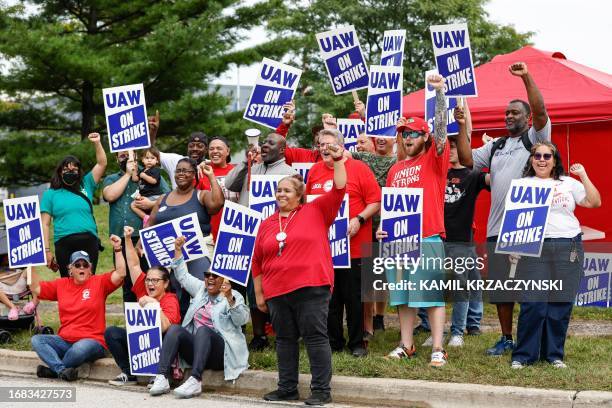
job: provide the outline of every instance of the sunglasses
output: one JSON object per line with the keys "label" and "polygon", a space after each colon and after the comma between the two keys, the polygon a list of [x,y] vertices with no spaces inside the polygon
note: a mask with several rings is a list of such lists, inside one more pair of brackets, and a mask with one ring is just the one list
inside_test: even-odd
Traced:
{"label": "sunglasses", "polygon": [[551,160],[553,156],[553,154],[549,153],[543,153],[545,154],[539,153],[534,153],[533,157],[537,160],[541,160],[543,159],[546,161]]}
{"label": "sunglasses", "polygon": [[419,137],[423,136],[426,134],[424,132],[416,131],[403,131],[402,133],[402,137],[405,138],[410,138],[415,139]]}
{"label": "sunglasses", "polygon": [[153,283],[151,284],[156,285],[161,281],[164,281],[164,279],[160,278],[146,278],[145,280],[145,284]]}
{"label": "sunglasses", "polygon": [[73,267],[77,268],[84,269],[88,268],[90,265],[88,262],[84,261],[80,262],[81,261],[78,261],[73,264]]}
{"label": "sunglasses", "polygon": [[215,279],[220,277],[220,276],[210,273],[206,273],[204,274],[206,279],[208,279],[212,277],[212,278],[216,278]]}

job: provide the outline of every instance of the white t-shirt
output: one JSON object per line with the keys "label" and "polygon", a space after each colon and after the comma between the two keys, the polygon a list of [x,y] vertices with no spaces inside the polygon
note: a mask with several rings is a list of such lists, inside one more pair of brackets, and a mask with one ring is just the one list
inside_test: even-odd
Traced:
{"label": "white t-shirt", "polygon": [[167,173],[172,185],[172,188],[175,190],[176,186],[175,176],[176,166],[179,160],[186,158],[186,156],[174,153],[170,153],[160,152],[160,161],[161,166]]}
{"label": "white t-shirt", "polygon": [[574,214],[576,204],[582,202],[586,196],[586,192],[582,183],[571,177],[561,175],[560,180],[549,179],[543,180],[533,177],[529,178],[532,180],[539,180],[553,185],[553,197],[544,238],[571,238],[581,233],[580,223]]}

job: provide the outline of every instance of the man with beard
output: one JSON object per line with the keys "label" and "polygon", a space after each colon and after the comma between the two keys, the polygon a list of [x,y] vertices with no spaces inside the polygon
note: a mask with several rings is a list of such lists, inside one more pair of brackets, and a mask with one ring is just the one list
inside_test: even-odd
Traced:
{"label": "man with beard", "polygon": [[[128,151],[121,151],[117,153],[117,161],[121,170],[109,175],[104,178],[102,195],[105,201],[109,202],[109,234],[121,237],[121,245],[124,259],[126,259],[125,248],[125,238],[123,232],[124,226],[129,226],[133,228],[136,233],[132,235],[132,240],[135,245],[138,240],[138,232],[142,225],[142,219],[131,209],[130,205],[133,200],[132,195],[138,191],[138,182],[132,180],[132,174],[137,173],[138,167],[137,158],[135,152],[133,159],[129,161],[129,155]],[[123,282],[123,298],[124,302],[137,302],[136,295],[131,291],[132,283],[130,276],[126,276]],[[156,203],[143,197],[139,201],[142,206],[147,206],[150,211]],[[164,178],[160,178],[160,186],[163,194],[171,191]],[[148,267],[145,257],[141,257],[141,268],[146,271]]]}
{"label": "man with beard", "polygon": [[[174,153],[160,152],[160,161],[161,166],[166,172],[172,184],[172,189],[176,188],[176,184],[174,176],[177,163],[184,157],[188,157],[196,161],[197,164],[203,161],[206,156],[208,149],[208,143],[207,136],[202,132],[194,132],[189,136],[187,148],[187,156]],[[160,121],[159,112],[156,112],[156,116],[148,118],[151,145],[155,144]]]}
{"label": "man with beard", "polygon": [[[261,153],[262,163],[253,164],[251,168],[251,175],[292,175],[298,173],[292,167],[286,164],[285,157],[286,142],[284,137],[275,133],[269,133],[261,146]],[[256,351],[264,350],[269,344],[265,330],[265,324],[269,319],[268,314],[264,313],[258,309],[253,286],[252,276],[249,276],[247,290],[247,294],[251,315],[253,331],[253,338],[249,345],[249,349]],[[239,198],[238,203],[244,206],[249,206],[248,179],[248,166],[246,158],[243,162],[238,164],[229,172],[225,178],[225,188],[232,192],[239,193]],[[255,151],[249,151],[247,155],[254,156]]]}
{"label": "man with beard", "polygon": [[[551,141],[551,123],[546,111],[543,98],[524,62],[518,62],[510,66],[509,70],[512,75],[521,78],[527,93],[529,103],[519,99],[511,100],[505,111],[505,122],[508,135],[491,141],[477,149],[472,149],[466,135],[457,137],[457,148],[459,159],[462,165],[478,170],[486,167],[490,168],[491,182],[491,204],[487,228],[488,265],[489,279],[508,279],[510,267],[508,255],[498,255],[494,253],[494,248],[501,225],[506,194],[513,179],[520,178],[530,153],[531,146],[538,141]],[[496,304],[502,335],[499,341],[487,351],[487,355],[498,356],[510,351],[514,348],[512,333],[512,322],[514,306],[514,299],[503,293],[493,293],[490,300]],[[531,118],[533,122],[531,128],[528,124]]]}

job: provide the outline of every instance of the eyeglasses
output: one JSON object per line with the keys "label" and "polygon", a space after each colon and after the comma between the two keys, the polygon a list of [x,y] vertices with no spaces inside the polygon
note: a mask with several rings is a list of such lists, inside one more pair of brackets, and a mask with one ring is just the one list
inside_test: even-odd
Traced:
{"label": "eyeglasses", "polygon": [[191,169],[176,169],[175,173],[178,174],[188,174],[195,173],[195,171]]}
{"label": "eyeglasses", "polygon": [[81,262],[78,261],[73,264],[73,267],[81,269],[85,269],[89,267],[90,265],[89,263],[85,261]]}
{"label": "eyeglasses", "polygon": [[546,161],[551,160],[553,155],[550,153],[543,153],[545,154],[539,153],[534,153],[533,157],[537,160],[541,160],[543,159]]}
{"label": "eyeglasses", "polygon": [[146,278],[145,280],[145,284],[153,283],[151,284],[156,285],[161,281],[165,280],[161,278]]}
{"label": "eyeglasses", "polygon": [[403,131],[402,133],[402,137],[405,138],[411,138],[415,139],[419,137],[424,136],[425,134],[424,132],[414,131]]}

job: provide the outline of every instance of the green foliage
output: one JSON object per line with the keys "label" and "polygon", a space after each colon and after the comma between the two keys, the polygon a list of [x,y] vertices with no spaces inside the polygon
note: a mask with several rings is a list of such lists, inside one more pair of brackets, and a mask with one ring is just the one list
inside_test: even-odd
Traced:
{"label": "green foliage", "polygon": [[[269,19],[267,28],[279,37],[290,39],[292,44],[286,59],[292,64],[304,70],[301,81],[302,90],[311,85],[313,92],[307,96],[299,93],[296,98],[298,113],[297,120],[290,135],[297,138],[303,145],[310,146],[310,127],[320,122],[320,115],[325,112],[332,112],[338,117],[345,117],[354,110],[351,93],[334,97],[324,66],[319,56],[319,51],[314,34],[344,25],[354,25],[363,51],[369,65],[379,64],[383,34],[384,30],[407,29],[404,62],[404,86],[407,92],[422,88],[424,71],[435,67],[429,26],[468,21],[475,64],[485,63],[497,54],[511,52],[528,43],[531,33],[519,33],[511,26],[499,26],[488,21],[484,8],[485,0],[438,0],[434,1],[422,0],[358,0],[351,2],[336,0],[313,0],[308,2],[285,3],[285,7],[279,10]],[[360,90],[358,95],[365,102],[366,90]]]}
{"label": "green foliage", "polygon": [[[0,155],[13,164],[19,162],[20,166],[0,169],[0,181],[21,184],[48,179],[52,167],[65,152],[79,154],[78,150],[67,149],[93,131],[106,133],[102,96],[102,88],[137,83],[144,83],[149,112],[161,111],[162,124],[158,135],[162,147],[183,143],[187,134],[195,130],[232,137],[248,126],[239,122],[236,115],[228,112],[228,100],[206,85],[228,69],[229,63],[250,64],[261,59],[274,45],[263,44],[253,49],[233,51],[249,29],[261,23],[263,18],[276,6],[277,0],[263,0],[254,5],[244,7],[242,0],[177,0],[172,2],[159,0],[28,0],[14,6],[0,5],[0,57],[5,61],[0,76],[0,92],[4,100],[0,106]],[[26,143],[18,148],[14,143]]]}

